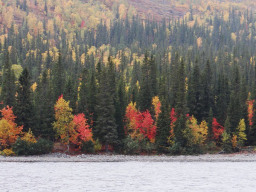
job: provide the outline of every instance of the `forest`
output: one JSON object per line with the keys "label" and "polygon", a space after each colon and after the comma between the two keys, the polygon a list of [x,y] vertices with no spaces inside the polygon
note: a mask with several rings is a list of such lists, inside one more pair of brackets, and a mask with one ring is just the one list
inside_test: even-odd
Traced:
{"label": "forest", "polygon": [[[129,154],[170,154],[174,155],[224,152],[228,153],[237,152],[247,146],[256,146],[256,115],[254,115],[256,107],[256,67],[255,63],[256,39],[256,18],[252,9],[239,9],[239,7],[231,7],[223,14],[215,14],[202,20],[190,9],[187,15],[181,18],[164,18],[160,21],[142,18],[138,15],[122,15],[118,10],[110,21],[101,19],[95,27],[87,27],[87,21],[78,21],[82,24],[66,29],[57,19],[51,20],[43,19],[40,25],[32,24],[41,28],[30,27],[33,17],[24,19],[18,24],[14,21],[1,25],[0,36],[0,62],[1,72],[0,107],[1,111],[0,130],[0,153],[6,155],[32,155],[48,153],[59,143],[67,146],[67,152],[71,150],[80,153],[95,153],[110,152]],[[15,6],[29,14],[25,1],[16,1]],[[49,9],[45,0],[42,4],[45,14]],[[35,0],[33,6],[37,6],[39,2]]]}

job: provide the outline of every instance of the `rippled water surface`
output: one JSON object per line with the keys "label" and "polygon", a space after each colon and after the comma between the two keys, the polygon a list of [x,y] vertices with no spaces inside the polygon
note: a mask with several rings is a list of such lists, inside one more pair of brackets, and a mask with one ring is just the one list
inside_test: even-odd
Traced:
{"label": "rippled water surface", "polygon": [[25,191],[70,191],[74,192],[79,191],[105,191],[109,192],[114,191],[150,191],[154,192],[159,191],[195,191],[199,192],[208,191],[256,191],[256,163],[241,163],[224,162],[226,163],[184,162],[180,163],[176,162],[117,162],[112,163],[0,163],[0,191],[8,191],[12,192]]}

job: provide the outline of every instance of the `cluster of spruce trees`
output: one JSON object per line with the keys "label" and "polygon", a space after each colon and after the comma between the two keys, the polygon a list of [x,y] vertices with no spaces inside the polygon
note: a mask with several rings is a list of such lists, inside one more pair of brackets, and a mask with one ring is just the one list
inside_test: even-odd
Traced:
{"label": "cluster of spruce trees", "polygon": [[[255,98],[256,83],[255,52],[256,39],[255,18],[248,12],[239,14],[231,8],[229,21],[225,21],[222,16],[216,16],[202,25],[195,23],[193,27],[189,27],[187,20],[165,20],[160,23],[147,20],[142,22],[138,17],[122,20],[118,19],[108,28],[103,22],[94,30],[76,30],[71,41],[66,32],[55,27],[55,34],[47,33],[46,23],[44,26],[44,33],[32,36],[32,39],[28,39],[29,30],[25,20],[16,34],[13,26],[2,31],[7,32],[7,37],[2,45],[0,42],[1,68],[2,68],[1,95],[2,107],[8,105],[13,107],[19,125],[24,125],[24,132],[31,128],[35,135],[54,140],[54,133],[52,126],[54,119],[54,106],[59,96],[63,94],[65,100],[69,100],[74,113],[82,113],[93,119],[93,132],[94,138],[107,145],[114,145],[116,149],[121,148],[125,139],[124,126],[125,107],[131,102],[136,102],[140,111],[150,110],[152,114],[152,97],[159,96],[162,106],[159,118],[156,140],[161,146],[167,145],[167,140],[170,130],[170,109],[175,108],[179,117],[174,132],[176,140],[182,146],[187,145],[183,133],[186,121],[186,114],[194,115],[199,122],[206,119],[211,134],[211,120],[214,116],[222,126],[226,125],[229,134],[233,133],[241,119],[245,119],[246,124],[247,144],[256,144],[256,120],[253,120],[253,126],[249,125],[248,118],[247,101]],[[104,62],[104,52],[99,49],[103,45],[108,45],[109,57],[108,62]],[[13,68],[14,63],[22,66],[23,71],[20,76],[15,75]],[[113,61],[117,56],[120,60],[120,64],[116,66]],[[143,61],[134,58],[134,54],[143,57]],[[96,49],[95,53],[88,52],[93,45]],[[243,14],[246,22],[240,23],[241,14]],[[31,86],[36,82],[36,88],[32,91]],[[232,39],[232,33],[236,33],[236,40]],[[199,36],[202,40],[199,46],[198,41]],[[46,52],[46,59],[42,57]]]}

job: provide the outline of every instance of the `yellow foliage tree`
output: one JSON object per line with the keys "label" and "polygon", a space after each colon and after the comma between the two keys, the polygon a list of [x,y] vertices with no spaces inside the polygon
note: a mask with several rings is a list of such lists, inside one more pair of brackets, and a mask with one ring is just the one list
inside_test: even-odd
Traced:
{"label": "yellow foliage tree", "polygon": [[246,128],[245,120],[243,119],[241,119],[238,126],[236,130],[237,132],[237,142],[239,146],[242,146],[243,145],[245,140],[247,140],[245,132]]}
{"label": "yellow foliage tree", "polygon": [[154,108],[155,115],[155,119],[157,120],[159,115],[161,112],[161,103],[158,96],[154,96],[156,97],[153,97],[152,102],[152,104]]}
{"label": "yellow foliage tree", "polygon": [[208,133],[208,128],[207,123],[204,119],[199,126],[199,128],[198,133],[199,133],[201,138],[201,142],[204,143],[206,141]]}
{"label": "yellow foliage tree", "polygon": [[72,112],[72,108],[69,107],[69,101],[65,101],[63,98],[63,96],[60,96],[54,107],[55,113],[55,121],[53,124],[53,128],[56,132],[58,138],[59,137],[62,143],[67,145],[69,151],[69,146],[70,142],[75,143],[76,143],[77,135],[77,134],[74,128],[73,116]]}
{"label": "yellow foliage tree", "polygon": [[202,121],[200,125],[197,124],[197,119],[193,116],[187,120],[186,125],[186,129],[184,131],[184,135],[187,137],[188,143],[192,144],[190,145],[197,144],[202,145],[205,141],[207,137],[208,129],[208,127],[206,121]]}
{"label": "yellow foliage tree", "polygon": [[23,137],[22,136],[21,140],[31,143],[36,143],[37,142],[30,128],[29,131],[25,133]]}

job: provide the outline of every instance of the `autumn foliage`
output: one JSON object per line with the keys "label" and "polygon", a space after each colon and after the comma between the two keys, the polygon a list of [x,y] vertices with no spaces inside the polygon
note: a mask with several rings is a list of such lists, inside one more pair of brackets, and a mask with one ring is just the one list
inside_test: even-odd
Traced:
{"label": "autumn foliage", "polygon": [[70,142],[77,145],[81,146],[82,142],[92,141],[92,131],[89,124],[88,125],[88,121],[83,113],[78,114],[74,116],[73,117],[72,110],[69,106],[69,102],[64,100],[62,95],[60,96],[54,108],[55,110],[55,117],[56,121],[53,124],[55,130],[58,136],[63,144],[69,144]]}
{"label": "autumn foliage", "polygon": [[156,97],[153,97],[152,102],[152,104],[154,108],[155,115],[155,119],[157,120],[159,115],[161,112],[161,103],[158,96],[154,96]]}
{"label": "autumn foliage", "polygon": [[170,115],[171,125],[170,123],[171,131],[171,136],[173,134],[173,130],[175,125],[175,123],[177,120],[177,115],[175,111],[175,108],[172,108]]}
{"label": "autumn foliage", "polygon": [[131,138],[135,138],[140,139],[147,138],[151,141],[149,142],[154,142],[155,140],[156,130],[156,126],[149,111],[142,112],[142,113],[136,109],[136,103],[130,103],[127,107],[125,116],[127,125],[126,126],[126,133],[129,134],[130,134]]}
{"label": "autumn foliage", "polygon": [[177,120],[177,115],[175,111],[175,107],[174,109],[173,107],[170,113],[170,123],[171,121],[170,126],[170,134],[168,138],[168,142],[172,145],[174,144],[175,134],[174,136],[174,131],[175,123]]}
{"label": "autumn foliage", "polygon": [[202,145],[206,140],[208,132],[208,127],[206,121],[203,121],[198,125],[197,119],[193,116],[188,119],[186,125],[187,123],[187,128],[185,129],[190,129],[190,131],[189,131],[191,134],[188,139],[192,140],[191,141],[191,144],[197,144]]}
{"label": "autumn foliage", "polygon": [[213,138],[217,141],[219,140],[224,131],[224,127],[222,126],[218,123],[216,118],[213,118],[212,125],[213,134]]}
{"label": "autumn foliage", "polygon": [[79,146],[83,143],[82,142],[92,141],[92,131],[89,126],[88,121],[83,113],[81,113],[79,114],[74,116],[73,122],[74,124],[75,130],[77,133],[77,143]]}
{"label": "autumn foliage", "polygon": [[65,101],[63,98],[63,96],[60,96],[57,102],[54,107],[55,113],[55,117],[56,121],[53,123],[53,127],[56,132],[57,136],[60,137],[61,142],[64,144],[69,144],[70,142],[75,143],[76,143],[77,134],[74,128],[74,126],[72,110],[69,106],[69,102]]}
{"label": "autumn foliage", "polygon": [[13,113],[12,107],[7,106],[1,110],[2,115],[2,119],[0,121],[0,142],[2,146],[6,148],[15,143],[15,142],[22,132],[23,126],[17,126],[17,124],[15,122],[16,117]]}
{"label": "autumn foliage", "polygon": [[252,126],[253,122],[252,120],[253,116],[253,106],[254,100],[250,100],[246,103],[248,103],[248,115],[249,125]]}

